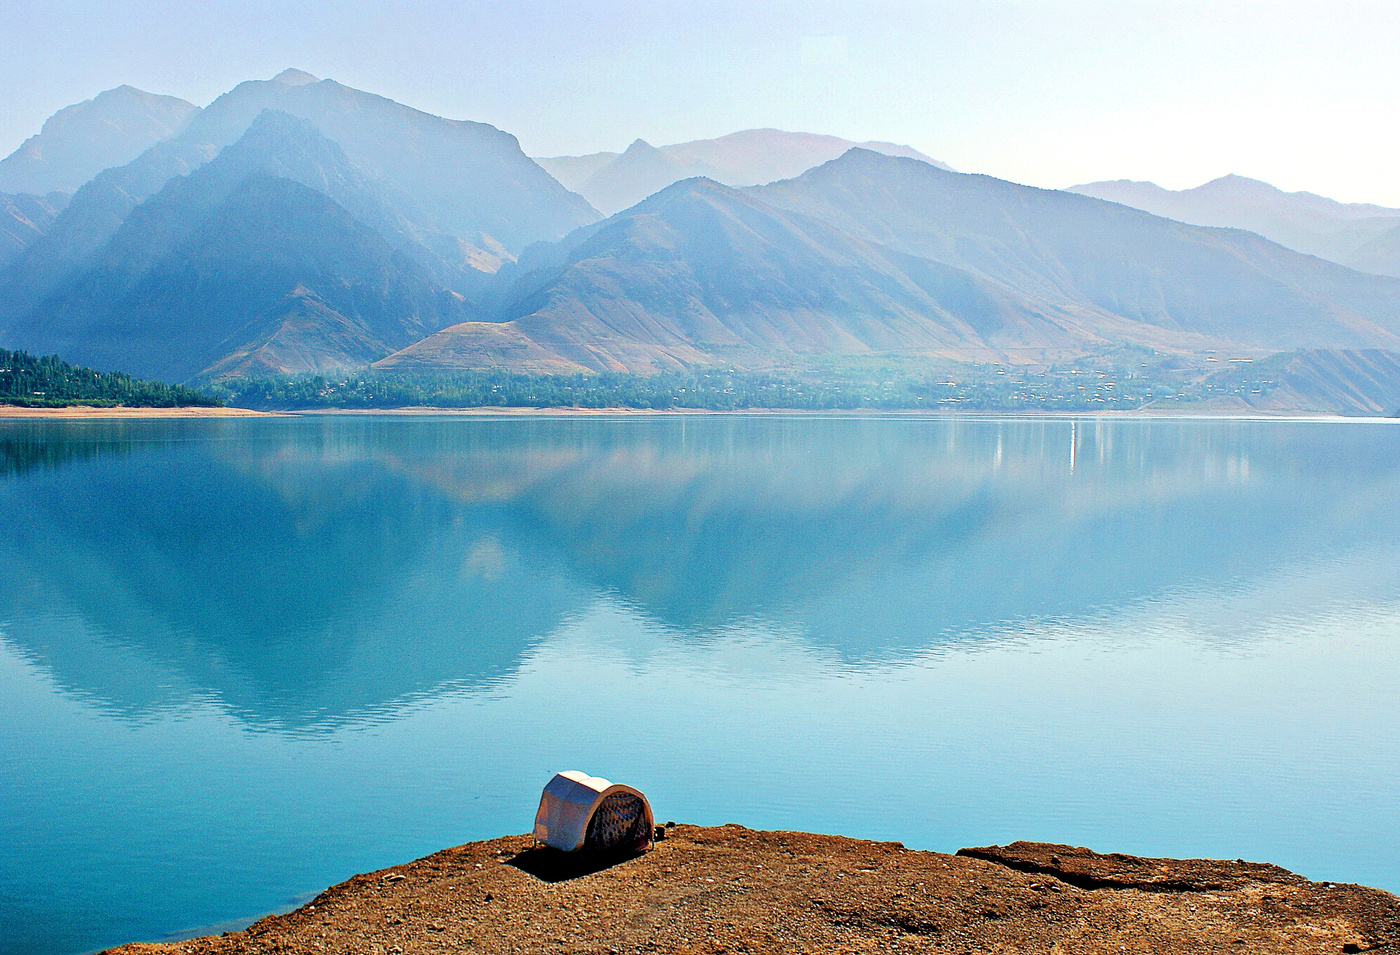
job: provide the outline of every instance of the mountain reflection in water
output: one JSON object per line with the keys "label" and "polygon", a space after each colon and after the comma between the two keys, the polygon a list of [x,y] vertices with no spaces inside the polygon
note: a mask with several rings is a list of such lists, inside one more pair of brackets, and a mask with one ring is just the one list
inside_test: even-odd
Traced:
{"label": "mountain reflection in water", "polygon": [[514,670],[524,652],[603,592],[696,642],[755,618],[855,665],[983,635],[1010,621],[1081,616],[1163,593],[1243,584],[1297,561],[1396,540],[1400,521],[1400,456],[1376,453],[1376,442],[1396,444],[1391,428],[1225,421],[907,420],[764,418],[609,420],[315,419],[286,421],[11,423],[0,430],[0,502],[8,517],[0,531],[0,614],[6,637],[71,691],[133,716],[198,695],[217,698],[241,719],[263,726],[306,727],[377,712],[442,688],[483,685]]}
{"label": "mountain reflection in water", "polygon": [[1300,868],[1308,875],[1400,887],[1400,835],[1388,826],[1400,800],[1400,428],[1393,424],[1223,420],[541,416],[513,418],[367,417],[95,422],[0,422],[0,873],[0,912],[0,953],[73,952],[256,915],[345,877],[461,841],[526,829],[540,785],[555,769],[580,768],[641,785],[666,818],[846,832],[941,849],[1028,837],[1146,854],[1250,856]]}

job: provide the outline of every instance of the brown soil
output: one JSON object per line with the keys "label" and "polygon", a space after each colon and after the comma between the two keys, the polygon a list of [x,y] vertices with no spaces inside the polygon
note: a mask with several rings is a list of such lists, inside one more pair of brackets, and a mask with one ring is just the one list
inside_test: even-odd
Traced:
{"label": "brown soil", "polygon": [[143,418],[240,417],[267,416],[268,413],[243,409],[223,407],[184,407],[166,408],[144,407],[105,407],[71,406],[51,408],[36,408],[0,404],[0,418],[114,419]]}
{"label": "brown soil", "polygon": [[1026,843],[960,851],[956,856],[907,850],[900,845],[797,833],[675,826],[653,852],[600,868],[532,846],[528,837],[510,837],[448,849],[406,865],[354,877],[293,912],[263,919],[244,931],[167,945],[131,945],[113,951],[127,953],[412,953],[449,951],[495,953],[704,953],[929,951],[934,952],[1022,953],[1400,953],[1400,899],[1376,889],[1310,881],[1274,866],[1239,862],[1145,859],[1061,846]]}

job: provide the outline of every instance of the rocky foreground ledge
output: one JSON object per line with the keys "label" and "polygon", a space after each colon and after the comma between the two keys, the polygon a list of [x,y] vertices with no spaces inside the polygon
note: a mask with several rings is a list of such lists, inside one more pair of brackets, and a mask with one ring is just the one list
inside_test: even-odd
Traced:
{"label": "rocky foreground ledge", "polygon": [[953,856],[828,835],[675,825],[652,852],[602,869],[579,868],[547,850],[532,850],[529,837],[509,837],[448,849],[405,865],[354,877],[293,912],[263,919],[244,931],[165,945],[134,944],[111,951],[125,953],[371,953],[387,955],[442,951],[500,953],[806,953],[900,951],[1003,953],[1307,953],[1400,952],[1400,899],[1383,891],[1352,885],[1311,882],[1276,866],[1239,862],[1149,859],[1034,843],[963,850]]}

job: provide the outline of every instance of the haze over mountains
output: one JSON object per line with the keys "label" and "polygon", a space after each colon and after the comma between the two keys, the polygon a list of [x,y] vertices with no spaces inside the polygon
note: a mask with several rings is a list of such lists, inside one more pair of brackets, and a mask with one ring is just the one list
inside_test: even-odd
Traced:
{"label": "haze over mountains", "polygon": [[8,195],[0,194],[0,268],[47,232],[68,202],[68,194],[61,192],[53,192],[43,196],[24,194]]}
{"label": "haze over mountains", "polygon": [[1171,192],[1153,183],[1124,180],[1092,183],[1071,187],[1069,191],[1112,201],[1191,224],[1242,229],[1255,232],[1289,248],[1375,274],[1400,276],[1400,210],[1367,204],[1345,204],[1307,192],[1287,193],[1269,184],[1231,174],[1192,189]]}
{"label": "haze over mountains", "polygon": [[1365,275],[1284,249],[1255,235],[1189,226],[1093,199],[939,169],[923,162],[856,149],[797,178],[738,192],[703,179],[680,182],[630,209],[520,260],[518,277],[492,321],[456,325],[378,363],[381,368],[492,367],[517,361],[541,371],[609,370],[641,372],[710,363],[755,367],[798,356],[898,353],[965,360],[1051,361],[1129,342],[1154,348],[1234,348],[1253,353],[1328,346],[1400,348],[1400,281]]}
{"label": "haze over mountains", "polygon": [[743,187],[794,177],[857,146],[886,154],[914,158],[945,169],[950,168],[907,146],[881,142],[857,143],[831,136],[767,129],[744,130],[715,139],[694,141],[656,148],[639,138],[621,154],[606,152],[577,156],[536,158],[537,162],[563,184],[584,196],[598,210],[607,216],[627,208],[671,184],[687,178],[706,177],[728,186]]}
{"label": "haze over mountains", "polygon": [[64,108],[49,119],[39,133],[29,138],[11,155],[0,161],[0,193],[22,193],[44,195],[53,192],[72,193],[104,169],[128,163],[159,141],[180,131],[199,110],[196,106],[176,97],[151,94],[126,85],[102,93],[91,100]]}
{"label": "haze over mountains", "polygon": [[491,367],[525,355],[536,369],[562,372],[592,370],[646,372],[719,362],[760,367],[787,356],[908,352],[993,359],[996,354],[983,337],[990,326],[1037,326],[1045,320],[1035,305],[967,273],[855,238],[818,220],[783,212],[748,195],[703,178],[679,182],[621,214],[520,262],[525,272],[514,284],[493,322],[474,322],[451,327],[379,363],[381,368],[445,366]]}
{"label": "haze over mountains", "polygon": [[176,178],[133,210],[80,281],[45,299],[29,315],[29,330],[60,354],[81,353],[102,367],[135,368],[140,374],[179,381],[201,374],[306,371],[361,367],[391,349],[407,345],[462,314],[464,304],[435,281],[425,248],[413,245],[414,228],[394,212],[378,185],[350,162],[342,149],[302,119],[266,109],[238,141],[189,176]]}
{"label": "haze over mountains", "polygon": [[[494,368],[535,373],[650,372],[715,365],[742,369],[803,368],[813,361],[878,359],[1041,365],[1135,346],[1183,356],[1221,348],[1253,357],[1294,350],[1400,350],[1400,279],[1360,272],[1285,247],[1253,232],[1196,226],[1098,198],[954,172],[905,147],[860,148],[833,137],[760,130],[656,149],[639,140],[620,154],[533,162],[508,132],[436,116],[291,69],[268,81],[249,81],[185,117],[132,159],[99,172],[72,194],[0,196],[0,344],[172,381],[374,368],[404,372]],[[1117,183],[1098,191],[1145,202],[1144,195],[1181,217],[1197,207],[1232,215],[1275,208],[1265,225],[1298,244],[1328,221],[1373,229],[1391,211],[1281,193],[1241,179],[1173,200]],[[83,143],[96,98],[53,129]],[[1322,364],[1374,377],[1394,364],[1369,358]],[[568,185],[589,191],[605,209],[629,202],[607,219]],[[1384,259],[1388,232],[1354,248]]]}

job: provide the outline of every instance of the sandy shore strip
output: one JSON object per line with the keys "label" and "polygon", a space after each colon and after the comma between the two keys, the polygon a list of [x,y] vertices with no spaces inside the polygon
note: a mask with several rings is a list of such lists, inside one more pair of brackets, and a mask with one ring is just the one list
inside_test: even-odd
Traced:
{"label": "sandy shore strip", "polygon": [[227,407],[111,407],[70,406],[54,408],[36,408],[0,404],[0,419],[124,419],[147,418],[207,418],[268,417],[279,416],[279,413]]}
{"label": "sandy shore strip", "polygon": [[604,866],[539,848],[526,835],[472,843],[340,883],[293,912],[264,918],[244,930],[166,944],[136,944],[113,950],[126,955],[244,953],[369,953],[395,955],[436,952],[607,955],[926,952],[1181,955],[1187,953],[1400,954],[1400,898],[1377,889],[1308,880],[1273,865],[1231,861],[1147,859],[1055,845],[1020,843],[948,854],[907,850],[901,845],[791,832],[760,832],[733,825],[709,828],[667,825],[667,836],[649,853]]}
{"label": "sandy shore strip", "polygon": [[1400,424],[1400,417],[1344,416],[1326,413],[1222,410],[1186,412],[1149,409],[1095,412],[938,410],[934,409],[747,409],[725,410],[677,408],[659,409],[617,407],[597,408],[561,407],[471,407],[461,408],[414,406],[395,408],[324,408],[266,411],[229,407],[179,407],[175,408],[70,406],[58,408],[33,408],[0,404],[0,419],[73,419],[300,417],[460,417],[507,418],[538,417],[557,418],[580,417],[792,417],[843,418],[1055,420],[1090,419],[1330,421],[1355,423]]}
{"label": "sandy shore strip", "polygon": [[1072,419],[1237,420],[1370,422],[1400,424],[1400,418],[1373,416],[1346,416],[1323,412],[1214,410],[1186,411],[1152,409],[1072,412],[1068,411],[997,411],[918,409],[793,409],[761,408],[727,410],[679,408],[657,409],[618,407],[594,408],[566,407],[444,407],[411,406],[396,408],[322,408],[281,411],[274,414],[310,416],[500,417],[668,417],[673,416],[871,418],[902,418],[943,420],[972,418],[991,419],[1068,420]]}

